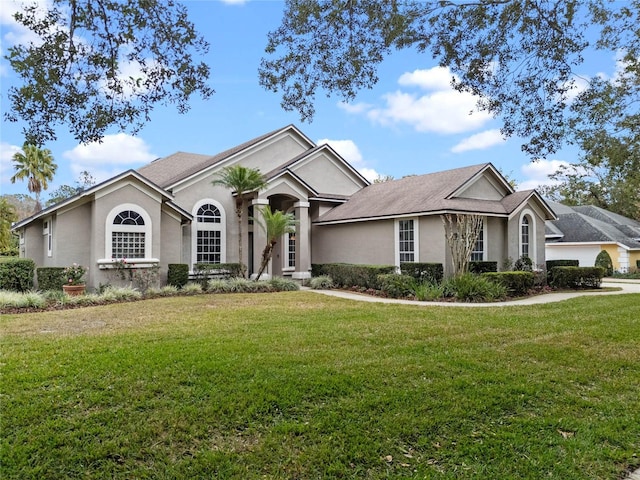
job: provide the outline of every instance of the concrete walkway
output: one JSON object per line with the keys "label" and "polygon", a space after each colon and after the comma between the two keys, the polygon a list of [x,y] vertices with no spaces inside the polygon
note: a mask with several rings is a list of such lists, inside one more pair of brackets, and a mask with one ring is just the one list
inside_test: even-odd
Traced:
{"label": "concrete walkway", "polygon": [[562,301],[573,298],[588,295],[607,295],[633,293],[640,294],[640,280],[629,280],[606,278],[602,284],[602,288],[613,288],[617,290],[593,291],[584,291],[549,293],[511,301],[486,303],[443,302],[421,301],[408,300],[385,298],[350,292],[337,290],[308,290],[322,294],[342,298],[366,302],[429,306],[466,307],[474,308],[531,305],[550,303]]}

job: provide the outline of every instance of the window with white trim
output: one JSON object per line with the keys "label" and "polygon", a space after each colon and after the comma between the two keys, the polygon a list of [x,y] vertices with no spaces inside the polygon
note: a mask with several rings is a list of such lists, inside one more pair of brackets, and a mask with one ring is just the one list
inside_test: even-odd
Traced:
{"label": "window with white trim", "polygon": [[43,222],[43,234],[46,238],[45,243],[46,241],[47,256],[52,258],[53,248],[53,227],[52,218],[50,217]]}
{"label": "window with white trim", "polygon": [[415,252],[415,242],[414,219],[410,219],[406,220],[398,220],[398,242],[399,262],[414,262],[416,257]]}
{"label": "window with white trim", "polygon": [[114,217],[111,235],[111,252],[112,258],[120,259],[145,258],[146,246],[146,234],[145,221],[141,214],[134,210],[123,210]]}
{"label": "window with white trim", "polygon": [[527,214],[522,217],[521,228],[521,256],[525,256],[530,257],[530,218]]}
{"label": "window with white trim", "polygon": [[484,261],[485,237],[485,222],[483,221],[480,229],[479,234],[470,257],[470,261]]}
{"label": "window with white trim", "polygon": [[296,263],[295,259],[296,255],[296,238],[295,233],[288,233],[287,236],[287,243],[286,241],[287,249],[286,253],[287,257],[287,268],[295,268]]}
{"label": "window with white trim", "polygon": [[192,259],[192,264],[216,264],[225,263],[225,217],[223,208],[219,203],[211,199],[204,199],[195,205],[193,212],[195,219],[192,225],[192,236],[193,240]]}
{"label": "window with white trim", "polygon": [[130,259],[147,259],[151,258],[152,234],[152,224],[150,215],[141,207],[135,204],[122,204],[113,208],[106,217],[105,230],[105,263],[115,260]]}

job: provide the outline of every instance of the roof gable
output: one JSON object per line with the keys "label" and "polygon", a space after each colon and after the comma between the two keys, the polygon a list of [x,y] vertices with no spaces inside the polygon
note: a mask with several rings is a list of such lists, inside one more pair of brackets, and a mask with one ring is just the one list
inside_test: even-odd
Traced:
{"label": "roof gable", "polygon": [[180,152],[155,160],[137,170],[143,175],[167,189],[172,189],[201,175],[205,175],[217,168],[222,168],[237,158],[250,154],[252,150],[258,150],[260,146],[283,137],[294,137],[301,146],[301,150],[315,147],[314,143],[293,125],[288,126],[272,131],[212,156]]}
{"label": "roof gable", "polygon": [[[95,185],[75,195],[44,209],[37,213],[13,225],[11,230],[21,228],[40,218],[47,216],[62,209],[72,207],[76,204],[78,204],[93,200],[103,192],[110,190],[120,183],[133,180],[144,188],[154,193],[164,200],[166,204],[177,211],[183,216],[183,212],[172,202],[173,197],[169,193],[134,170],[128,170],[105,181]],[[190,214],[187,214],[187,218],[191,218]]]}

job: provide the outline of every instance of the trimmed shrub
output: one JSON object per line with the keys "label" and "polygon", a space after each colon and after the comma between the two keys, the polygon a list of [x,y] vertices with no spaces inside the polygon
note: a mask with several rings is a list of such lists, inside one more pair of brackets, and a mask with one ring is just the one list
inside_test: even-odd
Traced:
{"label": "trimmed shrub", "polygon": [[409,275],[419,282],[429,282],[435,284],[439,284],[442,282],[444,270],[442,263],[431,263],[409,262],[402,262],[400,265],[401,274],[405,275]]}
{"label": "trimmed shrub", "polygon": [[467,273],[465,274],[450,278],[444,282],[443,287],[445,296],[453,297],[460,301],[469,302],[479,302],[496,301],[506,296],[506,289],[503,285],[491,281],[483,276]]}
{"label": "trimmed shrub", "polygon": [[5,262],[0,262],[0,290],[6,290],[18,292],[24,292],[33,289],[34,283],[35,262],[32,259],[18,258],[9,260]]}
{"label": "trimmed shrub", "polygon": [[601,250],[597,256],[595,260],[595,267],[601,267],[605,269],[605,275],[610,277],[613,273],[613,267],[612,260],[609,254],[606,250]]}
{"label": "trimmed shrub", "polygon": [[483,274],[482,276],[491,282],[502,285],[506,290],[509,295],[516,296],[525,295],[534,286],[535,278],[533,272],[521,271],[508,271],[504,272],[488,272]]}
{"label": "trimmed shrub", "polygon": [[168,264],[168,270],[167,281],[168,285],[175,287],[179,289],[183,287],[187,284],[189,277],[189,266],[186,264]]}
{"label": "trimmed shrub", "polygon": [[547,283],[550,284],[551,282],[551,272],[554,267],[563,266],[568,266],[579,267],[579,260],[568,260],[561,259],[557,260],[546,260]]}
{"label": "trimmed shrub", "polygon": [[498,261],[470,261],[469,264],[469,272],[476,274],[481,274],[489,272],[498,272]]}
{"label": "trimmed shrub", "polygon": [[533,270],[533,264],[531,258],[525,255],[523,255],[517,260],[516,261],[514,265],[514,270],[517,271],[529,271],[529,272]]}
{"label": "trimmed shrub", "polygon": [[335,285],[339,287],[361,287],[367,289],[374,289],[379,290],[378,275],[385,274],[395,273],[396,267],[391,265],[374,265],[346,264],[341,263],[337,264],[320,264],[312,266],[312,274],[315,276],[326,275],[331,277]]}
{"label": "trimmed shrub", "polygon": [[66,284],[66,279],[64,274],[65,268],[63,267],[40,267],[36,269],[38,289],[42,291],[61,290],[63,285]]}
{"label": "trimmed shrub", "polygon": [[579,260],[560,259],[558,260],[547,260],[546,263],[546,267],[547,271],[549,271],[553,268],[559,266],[569,266],[578,267],[579,265]]}
{"label": "trimmed shrub", "polygon": [[378,276],[379,290],[382,291],[385,296],[392,298],[405,298],[413,294],[413,288],[416,282],[416,281],[411,275],[395,274],[382,274]]}
{"label": "trimmed shrub", "polygon": [[602,280],[605,273],[605,269],[601,267],[561,267],[553,267],[551,274],[551,286],[555,288],[583,289],[588,288],[600,288]]}

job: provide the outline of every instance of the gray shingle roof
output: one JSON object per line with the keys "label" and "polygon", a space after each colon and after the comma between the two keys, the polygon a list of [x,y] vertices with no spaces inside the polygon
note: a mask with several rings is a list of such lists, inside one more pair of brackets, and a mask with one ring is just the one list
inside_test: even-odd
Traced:
{"label": "gray shingle roof", "polygon": [[228,158],[292,126],[289,126],[278,129],[255,138],[236,146],[212,156],[182,152],[178,152],[163,158],[158,159],[136,170],[144,176],[161,187],[166,188]]}
{"label": "gray shingle roof", "polygon": [[562,232],[563,237],[557,242],[614,242],[622,244],[629,248],[640,249],[640,223],[634,220],[594,206],[583,206],[573,207],[551,202],[551,206],[558,216],[558,220],[547,222],[551,225],[547,229],[548,233],[551,229]]}
{"label": "gray shingle roof", "polygon": [[487,168],[491,164],[482,164],[423,175],[406,177],[401,179],[371,185],[355,193],[346,203],[335,208],[318,219],[319,223],[363,220],[369,218],[390,217],[403,215],[422,214],[443,211],[476,212],[482,214],[507,215],[529,198],[535,192],[531,191],[519,192],[508,195],[501,200],[482,200],[467,198],[448,198],[467,181]]}

